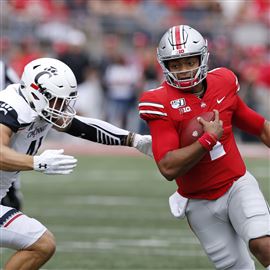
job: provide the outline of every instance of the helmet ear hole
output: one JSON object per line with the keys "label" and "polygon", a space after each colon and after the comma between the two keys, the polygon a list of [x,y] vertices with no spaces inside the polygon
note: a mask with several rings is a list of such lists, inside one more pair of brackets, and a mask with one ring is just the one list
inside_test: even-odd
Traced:
{"label": "helmet ear hole", "polygon": [[51,93],[47,92],[44,92],[44,95],[49,101],[52,97]]}
{"label": "helmet ear hole", "polygon": [[42,112],[43,116],[47,117],[48,116],[48,112],[44,110]]}

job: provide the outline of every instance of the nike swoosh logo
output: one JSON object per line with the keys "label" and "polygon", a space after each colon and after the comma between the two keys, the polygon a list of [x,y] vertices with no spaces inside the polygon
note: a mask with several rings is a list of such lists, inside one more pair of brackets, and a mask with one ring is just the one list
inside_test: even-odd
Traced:
{"label": "nike swoosh logo", "polygon": [[221,102],[225,99],[225,95],[223,98],[219,99],[217,99],[217,102],[218,104],[223,103]]}

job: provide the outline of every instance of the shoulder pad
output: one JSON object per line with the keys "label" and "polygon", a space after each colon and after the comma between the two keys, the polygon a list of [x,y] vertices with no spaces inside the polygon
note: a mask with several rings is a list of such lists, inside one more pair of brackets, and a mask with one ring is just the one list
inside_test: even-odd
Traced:
{"label": "shoulder pad", "polygon": [[12,107],[15,112],[16,112],[17,118],[18,123],[23,125],[34,121],[38,114],[33,110],[31,108],[27,102],[25,100],[18,92],[19,84],[13,84],[11,85],[10,85],[4,90],[0,92],[0,101],[1,101],[7,104]]}
{"label": "shoulder pad", "polygon": [[164,105],[162,101],[162,97],[164,92],[162,87],[156,89],[147,91],[143,93],[139,101],[139,105],[138,106],[139,110],[139,114],[141,118],[147,121],[157,119],[162,119],[167,118],[167,113]]}
{"label": "shoulder pad", "polygon": [[18,115],[14,108],[12,107],[8,104],[3,101],[0,101],[0,124],[2,124],[7,126],[14,132],[18,132],[16,131],[20,128],[20,124],[18,121]]}
{"label": "shoulder pad", "polygon": [[218,76],[222,77],[224,81],[224,85],[226,83],[234,93],[238,92],[240,90],[240,86],[238,80],[238,79],[234,72],[229,69],[224,67],[219,67],[221,68],[217,68],[210,71],[208,73]]}

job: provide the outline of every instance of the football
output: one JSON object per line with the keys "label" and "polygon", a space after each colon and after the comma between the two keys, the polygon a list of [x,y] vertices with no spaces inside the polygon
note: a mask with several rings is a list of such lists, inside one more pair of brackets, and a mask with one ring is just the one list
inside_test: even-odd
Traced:
{"label": "football", "polygon": [[196,141],[204,132],[203,127],[198,121],[197,118],[200,117],[207,121],[213,121],[214,119],[214,112],[205,112],[189,120],[183,121],[183,123],[181,127],[180,137],[180,141],[181,147],[184,147],[189,145]]}

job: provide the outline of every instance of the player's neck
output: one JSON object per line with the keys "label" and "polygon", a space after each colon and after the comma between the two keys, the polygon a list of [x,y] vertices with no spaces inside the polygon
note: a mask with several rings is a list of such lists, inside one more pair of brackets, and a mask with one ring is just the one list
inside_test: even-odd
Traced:
{"label": "player's neck", "polygon": [[192,94],[196,95],[198,98],[202,98],[205,92],[205,85],[204,87],[203,83],[201,83],[197,85],[192,89]]}

